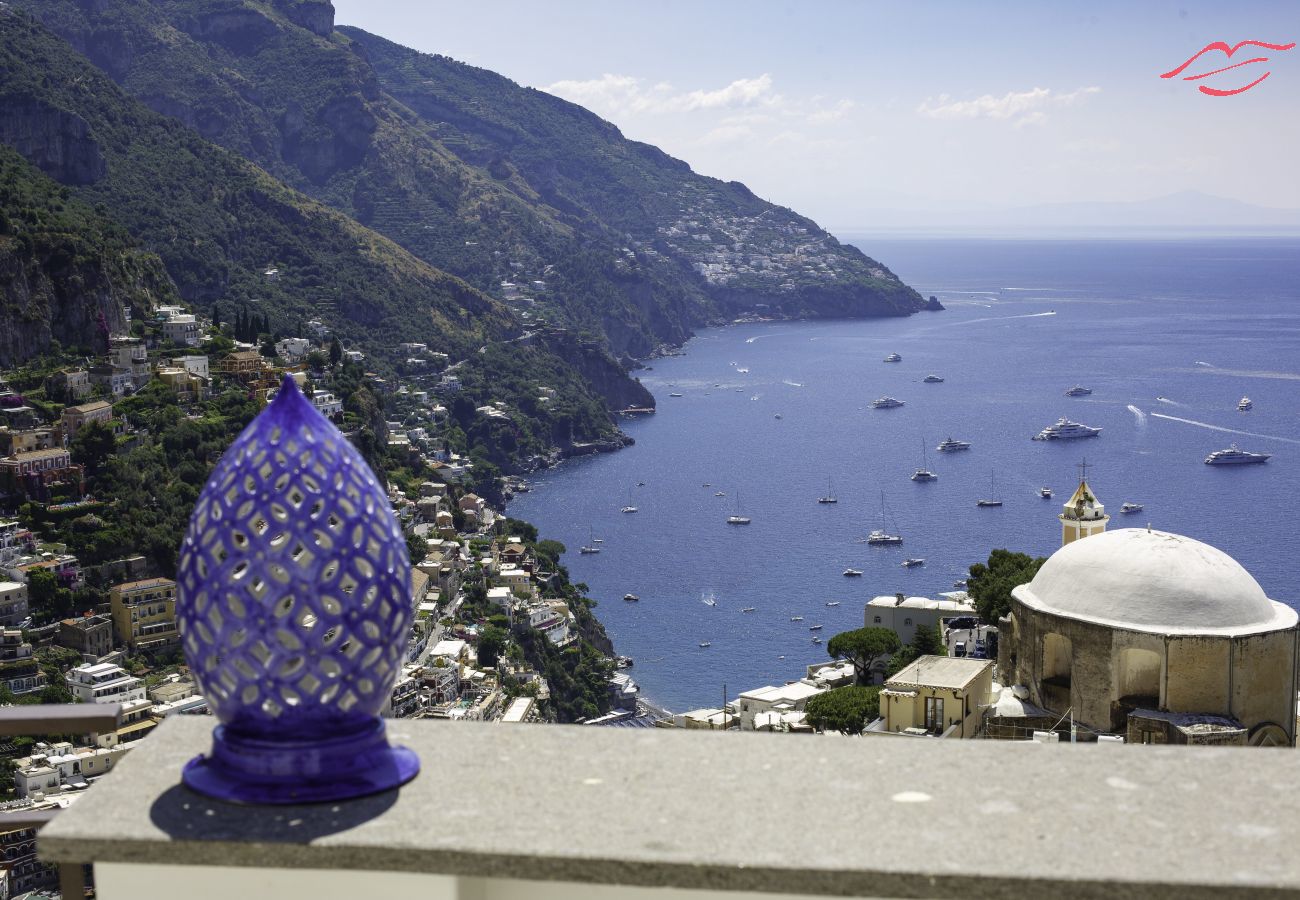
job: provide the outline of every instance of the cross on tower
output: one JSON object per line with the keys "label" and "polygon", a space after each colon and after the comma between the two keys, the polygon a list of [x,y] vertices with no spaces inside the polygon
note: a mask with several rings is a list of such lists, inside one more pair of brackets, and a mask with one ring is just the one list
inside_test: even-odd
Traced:
{"label": "cross on tower", "polygon": [[1086,482],[1086,469],[1090,467],[1085,458],[1076,466],[1080,471],[1080,484]]}

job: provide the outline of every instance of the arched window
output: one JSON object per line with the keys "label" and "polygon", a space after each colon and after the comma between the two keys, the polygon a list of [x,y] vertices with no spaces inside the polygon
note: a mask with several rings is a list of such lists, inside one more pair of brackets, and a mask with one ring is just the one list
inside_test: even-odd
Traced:
{"label": "arched window", "polygon": [[1050,633],[1045,636],[1043,647],[1042,681],[1062,687],[1069,687],[1071,682],[1072,656],[1072,644],[1069,638],[1057,633]]}
{"label": "arched window", "polygon": [[1149,650],[1131,648],[1120,651],[1117,678],[1118,698],[1127,705],[1135,707],[1149,707],[1158,708],[1160,703],[1161,660],[1159,653]]}

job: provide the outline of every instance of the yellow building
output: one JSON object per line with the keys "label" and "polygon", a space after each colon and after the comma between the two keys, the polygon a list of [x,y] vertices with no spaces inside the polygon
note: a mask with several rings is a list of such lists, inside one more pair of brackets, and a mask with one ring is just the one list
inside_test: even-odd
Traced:
{"label": "yellow building", "polygon": [[888,679],[880,693],[880,718],[867,729],[866,734],[880,733],[951,738],[975,738],[985,711],[991,701],[993,661],[935,656],[923,656]]}
{"label": "yellow building", "polygon": [[179,644],[175,615],[176,582],[163,578],[152,578],[115,585],[110,590],[111,614],[117,639],[127,646],[129,652],[165,649]]}
{"label": "yellow building", "polygon": [[1062,547],[1074,541],[1089,536],[1103,533],[1110,518],[1105,512],[1104,506],[1092,491],[1082,476],[1078,488],[1064,505],[1062,513],[1057,516],[1062,524]]}

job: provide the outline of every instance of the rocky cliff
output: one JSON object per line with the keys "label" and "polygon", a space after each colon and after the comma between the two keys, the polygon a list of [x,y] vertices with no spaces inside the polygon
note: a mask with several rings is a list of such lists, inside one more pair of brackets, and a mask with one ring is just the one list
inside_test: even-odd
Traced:
{"label": "rocky cliff", "polygon": [[133,315],[146,315],[159,302],[177,302],[175,291],[159,258],[137,248],[118,225],[70,196],[68,190],[47,177],[12,150],[0,145],[0,368],[16,365],[49,350],[55,341],[64,349],[82,348],[87,353],[106,352],[108,334],[126,332],[128,325],[124,310],[130,308]]}

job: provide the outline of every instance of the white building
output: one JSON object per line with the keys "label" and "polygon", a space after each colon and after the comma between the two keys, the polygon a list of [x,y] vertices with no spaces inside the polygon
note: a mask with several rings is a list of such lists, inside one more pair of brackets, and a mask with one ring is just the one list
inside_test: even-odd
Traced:
{"label": "white building", "polygon": [[28,588],[26,584],[7,581],[0,581],[0,625],[17,625],[28,617],[29,613]]}
{"label": "white building", "polygon": [[171,358],[170,366],[183,369],[191,374],[205,378],[209,378],[209,358],[205,355],[189,355]]}
{"label": "white building", "polygon": [[343,406],[342,402],[330,392],[321,390],[313,390],[312,395],[312,402],[316,409],[327,417],[332,417],[342,412]]}
{"label": "white building", "polygon": [[146,688],[142,680],[129,674],[119,666],[107,662],[75,667],[66,676],[67,686],[78,702],[121,703],[146,699]]}
{"label": "white building", "polygon": [[198,346],[201,341],[201,328],[195,316],[191,314],[182,314],[173,316],[162,324],[162,330],[164,338],[178,345],[193,346]]}
{"label": "white building", "polygon": [[865,610],[864,623],[865,627],[881,627],[893,630],[904,644],[910,643],[915,636],[917,626],[924,625],[934,629],[936,638],[942,637],[941,622],[959,616],[972,616],[978,613],[966,592],[953,592],[939,595],[937,599],[899,594],[878,596],[869,601]]}
{"label": "white building", "polygon": [[[804,681],[798,681],[780,686],[770,686],[743,692],[737,698],[740,714],[740,730],[756,730],[756,718],[762,714],[774,712],[780,714],[797,712],[802,713],[808,700],[812,697],[824,692],[826,688]],[[768,725],[770,731],[770,723],[762,719],[762,724]]]}
{"label": "white building", "polygon": [[275,346],[277,355],[289,362],[295,362],[301,359],[311,350],[312,344],[308,339],[299,337],[289,337],[276,342]]}
{"label": "white building", "polygon": [[83,789],[88,786],[89,780],[108,772],[128,750],[127,745],[110,748],[96,747],[74,748],[70,743],[60,742],[50,745],[38,744],[39,751],[28,757],[15,760],[14,782],[16,796],[20,798],[69,790]]}

